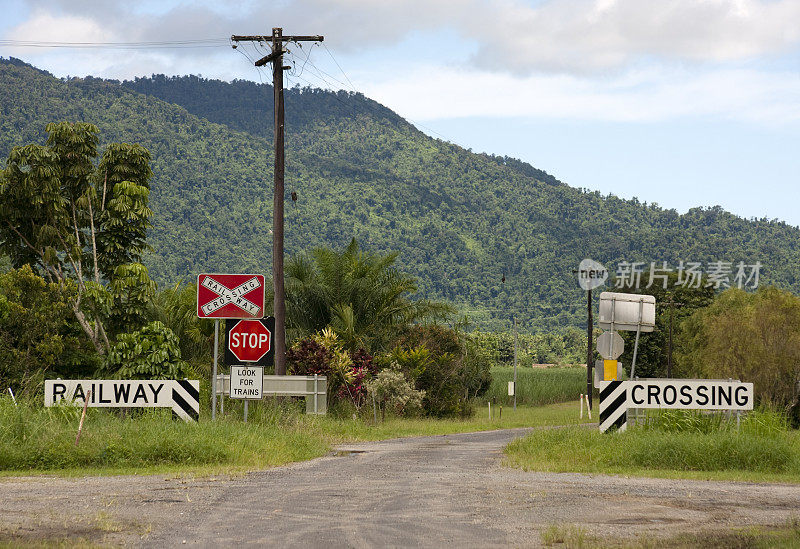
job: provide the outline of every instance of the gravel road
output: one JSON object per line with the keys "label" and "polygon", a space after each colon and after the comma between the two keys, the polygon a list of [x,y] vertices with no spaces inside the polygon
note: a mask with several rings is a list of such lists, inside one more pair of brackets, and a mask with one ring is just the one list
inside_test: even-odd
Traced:
{"label": "gravel road", "polygon": [[95,477],[72,479],[33,477],[0,479],[0,541],[71,540],[154,547],[192,545],[253,545],[313,547],[437,547],[458,545],[470,547],[537,546],[541,541],[540,532],[552,524],[574,524],[599,537],[661,536],[749,525],[779,525],[800,514],[800,487],[795,485],[649,479],[577,474],[528,473],[501,467],[502,448],[524,430],[499,431],[414,438],[355,444],[339,448],[336,454],[307,462],[231,477],[190,478],[155,476]]}

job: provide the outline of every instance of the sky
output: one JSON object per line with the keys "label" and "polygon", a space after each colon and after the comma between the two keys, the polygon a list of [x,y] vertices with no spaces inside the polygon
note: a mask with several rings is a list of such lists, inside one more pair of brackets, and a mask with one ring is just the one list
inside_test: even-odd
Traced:
{"label": "sky", "polygon": [[[0,57],[15,56],[59,76],[92,76],[122,79],[159,73],[269,82],[272,76],[251,63],[268,52],[264,46],[242,44],[234,51],[229,40],[232,34],[270,34],[272,27],[282,27],[284,34],[325,36],[321,44],[290,45],[288,84],[358,91],[396,111],[426,133],[476,151],[517,157],[571,185],[685,211],[692,207],[719,205],[740,216],[783,220],[798,227],[800,219],[800,0],[158,0],[0,0]],[[49,47],[56,43],[82,43],[89,47]]]}

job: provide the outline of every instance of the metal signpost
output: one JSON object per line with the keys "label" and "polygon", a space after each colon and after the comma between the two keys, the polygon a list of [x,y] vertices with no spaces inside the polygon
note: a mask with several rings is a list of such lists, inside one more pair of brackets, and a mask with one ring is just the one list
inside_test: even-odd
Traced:
{"label": "metal signpost", "polygon": [[[226,340],[224,361],[225,365],[230,366],[232,379],[234,374],[234,368],[238,371],[250,371],[241,366],[243,362],[248,366],[258,366],[259,376],[263,376],[263,366],[270,366],[274,364],[275,351],[273,346],[275,325],[275,317],[269,317],[265,319],[253,320],[226,320]],[[258,377],[259,383],[250,382],[248,388],[252,389],[258,385],[258,396],[251,398],[247,395],[252,394],[252,390],[236,394],[236,385],[231,386],[231,398],[244,398],[244,421],[247,421],[249,404],[248,400],[261,400],[261,377]],[[250,376],[256,376],[252,372]]]}
{"label": "metal signpost", "polygon": [[577,270],[572,271],[578,274],[578,279],[580,287],[587,291],[587,361],[586,365],[587,371],[587,404],[591,409],[592,401],[592,375],[593,343],[592,336],[593,326],[592,303],[592,290],[603,285],[608,277],[608,271],[602,264],[588,258],[581,261]]}
{"label": "metal signpost", "polygon": [[649,295],[641,294],[632,294],[609,292],[603,292],[600,296],[600,312],[598,324],[601,328],[612,331],[621,330],[636,331],[633,356],[631,367],[631,378],[634,377],[640,332],[652,332],[655,327],[655,298]]}
{"label": "metal signpost", "polygon": [[243,418],[245,423],[247,422],[248,412],[248,400],[261,400],[263,388],[263,366],[247,366],[232,366],[230,372],[230,378],[229,397],[235,399],[244,399],[244,411]]}
{"label": "metal signpost", "polygon": [[[263,318],[265,298],[265,275],[251,274],[199,274],[197,285],[197,314],[199,318],[215,318],[212,380],[216,379],[218,362],[219,332],[219,319],[258,319]],[[216,419],[217,392],[216,384],[212,382],[212,420]]]}

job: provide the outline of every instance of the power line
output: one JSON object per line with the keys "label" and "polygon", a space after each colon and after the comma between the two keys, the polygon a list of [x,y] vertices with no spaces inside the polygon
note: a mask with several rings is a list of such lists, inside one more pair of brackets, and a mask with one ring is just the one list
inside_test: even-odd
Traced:
{"label": "power line", "polygon": [[147,41],[125,42],[71,42],[16,40],[0,39],[0,46],[42,48],[102,49],[177,49],[200,48],[214,48],[226,46],[230,40],[226,38],[207,38],[209,39],[166,41]]}

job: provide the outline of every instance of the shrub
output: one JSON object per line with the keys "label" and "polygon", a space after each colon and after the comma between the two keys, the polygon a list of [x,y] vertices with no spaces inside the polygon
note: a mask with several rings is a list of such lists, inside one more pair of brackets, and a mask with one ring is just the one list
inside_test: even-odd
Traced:
{"label": "shrub", "polygon": [[423,400],[426,391],[415,390],[412,383],[403,373],[396,362],[379,372],[375,378],[367,383],[367,390],[381,405],[382,412],[389,408],[395,415],[415,415],[422,412]]}
{"label": "shrub", "polygon": [[107,358],[104,370],[116,378],[127,379],[178,379],[186,377],[188,373],[187,365],[182,359],[178,340],[172,331],[159,321],[155,321],[148,324],[141,329],[132,333],[120,335],[116,343],[112,348]]}
{"label": "shrub", "polygon": [[310,338],[297,341],[287,352],[286,357],[291,373],[297,375],[323,375],[327,377],[328,395],[333,404],[343,401],[350,401],[358,410],[366,402],[366,392],[365,381],[375,374],[375,368],[372,356],[363,349],[350,352],[343,346],[336,333],[328,328]]}
{"label": "shrub", "polygon": [[479,360],[470,350],[458,333],[448,328],[435,325],[427,326],[412,326],[402,331],[397,339],[395,349],[383,360],[384,366],[396,362],[405,375],[414,382],[416,389],[425,391],[423,406],[425,414],[436,417],[472,414],[470,399],[483,394],[491,384],[491,376],[488,361]]}

